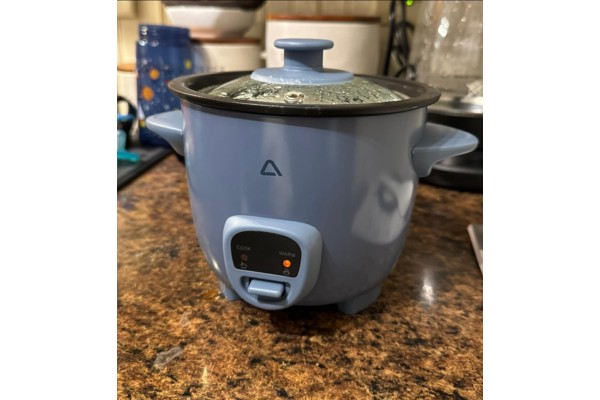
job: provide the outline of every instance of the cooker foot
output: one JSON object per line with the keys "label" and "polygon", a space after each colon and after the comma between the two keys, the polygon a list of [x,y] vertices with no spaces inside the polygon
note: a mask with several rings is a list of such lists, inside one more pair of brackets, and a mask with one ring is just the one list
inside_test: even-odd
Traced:
{"label": "cooker foot", "polygon": [[227,286],[222,282],[220,282],[220,288],[221,292],[227,300],[232,301],[240,300],[240,298],[236,292],[232,289]]}
{"label": "cooker foot", "polygon": [[362,293],[351,299],[338,303],[337,304],[338,310],[346,314],[355,314],[361,311],[366,308],[374,302],[375,302],[381,291],[381,286],[378,286],[370,290]]}

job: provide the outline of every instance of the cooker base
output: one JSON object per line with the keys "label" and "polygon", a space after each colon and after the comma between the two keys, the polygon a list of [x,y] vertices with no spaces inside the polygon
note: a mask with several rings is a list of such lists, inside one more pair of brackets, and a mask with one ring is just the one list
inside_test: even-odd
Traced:
{"label": "cooker base", "polygon": [[[351,315],[355,314],[365,309],[375,302],[380,294],[381,290],[381,285],[374,288],[355,297],[345,301],[337,303],[338,310],[344,314]],[[220,281],[219,283],[221,292],[228,301],[236,301],[241,300],[240,296],[232,289],[230,288],[224,283]]]}
{"label": "cooker base", "polygon": [[338,309],[338,310],[346,314],[352,315],[357,313],[361,311],[369,306],[376,301],[381,291],[381,286],[378,286],[370,290],[362,293],[348,300],[336,304]]}
{"label": "cooker base", "polygon": [[227,286],[226,284],[221,281],[219,283],[221,292],[225,298],[229,301],[236,301],[241,299],[237,293],[232,289]]}

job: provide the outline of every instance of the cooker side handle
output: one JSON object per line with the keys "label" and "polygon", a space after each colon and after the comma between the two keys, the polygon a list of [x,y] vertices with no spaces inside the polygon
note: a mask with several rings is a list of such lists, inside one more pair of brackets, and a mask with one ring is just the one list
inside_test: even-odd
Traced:
{"label": "cooker side handle", "polygon": [[473,151],[478,146],[478,139],[473,135],[467,132],[448,126],[432,123],[425,123],[422,137],[412,151],[413,167],[418,177],[425,177],[429,175],[433,165],[437,162],[446,158],[463,154]]}
{"label": "cooker side handle", "polygon": [[149,129],[157,134],[167,141],[179,155],[183,155],[184,151],[183,137],[184,125],[183,115],[181,110],[175,110],[149,116],[146,120],[146,124]]}

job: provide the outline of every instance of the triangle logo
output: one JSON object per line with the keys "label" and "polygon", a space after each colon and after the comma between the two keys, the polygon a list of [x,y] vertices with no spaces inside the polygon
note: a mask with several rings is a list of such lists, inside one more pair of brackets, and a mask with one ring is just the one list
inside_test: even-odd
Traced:
{"label": "triangle logo", "polygon": [[[282,176],[281,172],[280,171],[274,162],[274,161],[270,160],[266,160],[260,172],[261,175],[268,176]],[[270,169],[270,171],[267,170]]]}

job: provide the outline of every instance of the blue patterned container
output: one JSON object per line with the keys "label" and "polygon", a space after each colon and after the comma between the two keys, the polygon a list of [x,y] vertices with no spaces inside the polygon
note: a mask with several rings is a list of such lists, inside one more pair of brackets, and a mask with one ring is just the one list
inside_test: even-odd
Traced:
{"label": "blue patterned container", "polygon": [[193,58],[188,29],[163,25],[153,25],[141,24],[139,28],[139,39],[136,45],[137,84],[138,92],[138,110],[140,142],[144,145],[170,147],[166,141],[151,131],[146,126],[146,118],[151,115],[180,108],[180,100],[168,90],[168,82],[177,77],[193,73]]}

